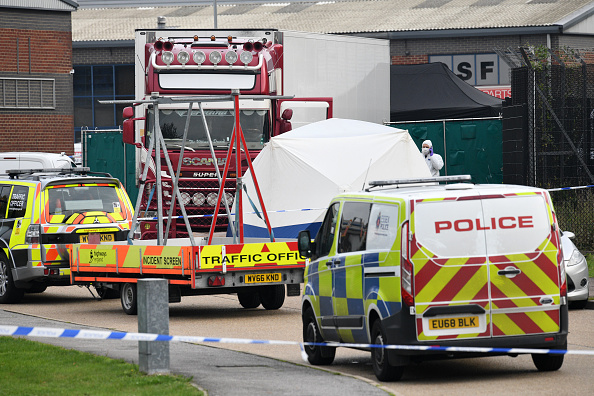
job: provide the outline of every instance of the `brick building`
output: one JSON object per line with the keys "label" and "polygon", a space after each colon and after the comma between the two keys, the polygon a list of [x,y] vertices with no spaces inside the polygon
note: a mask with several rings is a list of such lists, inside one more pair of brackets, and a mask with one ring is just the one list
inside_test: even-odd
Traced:
{"label": "brick building", "polygon": [[74,123],[72,93],[72,31],[71,14],[79,5],[73,1],[67,0],[5,0],[0,3],[0,46],[4,52],[4,56],[0,57],[0,151],[36,151],[73,153],[73,133]]}

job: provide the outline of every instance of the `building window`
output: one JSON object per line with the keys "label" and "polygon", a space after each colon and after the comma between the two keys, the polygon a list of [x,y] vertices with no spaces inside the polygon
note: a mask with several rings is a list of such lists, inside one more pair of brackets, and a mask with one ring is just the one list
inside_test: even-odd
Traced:
{"label": "building window", "polygon": [[54,79],[32,78],[20,78],[0,77],[0,108],[37,109],[55,109],[56,103],[55,89],[56,85]]}
{"label": "building window", "polygon": [[121,100],[134,98],[134,65],[86,65],[84,66],[74,66],[73,92],[74,102],[75,143],[81,142],[81,129],[118,129],[123,122],[122,111],[125,105],[113,104],[100,104],[99,100]]}

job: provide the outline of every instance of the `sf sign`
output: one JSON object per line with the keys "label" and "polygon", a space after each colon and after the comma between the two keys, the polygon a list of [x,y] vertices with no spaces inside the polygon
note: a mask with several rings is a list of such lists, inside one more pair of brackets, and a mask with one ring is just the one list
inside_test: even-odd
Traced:
{"label": "sf sign", "polygon": [[505,62],[496,54],[471,54],[467,55],[441,55],[429,57],[429,62],[441,62],[445,64],[460,78],[471,85],[479,86],[482,85],[506,85],[510,84],[509,75],[509,68]]}

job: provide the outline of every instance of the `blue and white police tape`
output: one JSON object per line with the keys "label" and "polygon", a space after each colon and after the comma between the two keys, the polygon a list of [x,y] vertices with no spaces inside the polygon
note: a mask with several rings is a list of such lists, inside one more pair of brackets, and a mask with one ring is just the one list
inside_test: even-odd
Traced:
{"label": "blue and white police tape", "polygon": [[304,354],[303,345],[360,348],[380,348],[402,350],[437,351],[452,352],[493,353],[518,354],[557,354],[594,355],[594,350],[567,350],[520,348],[501,348],[479,347],[449,346],[409,345],[386,345],[351,343],[320,343],[274,340],[267,340],[232,338],[223,338],[188,336],[175,336],[159,334],[121,332],[97,330],[86,330],[55,328],[0,325],[0,336],[19,336],[38,337],[84,339],[105,340],[148,341],[203,343],[263,344],[268,345],[291,345],[300,346],[302,354]]}
{"label": "blue and white police tape", "polygon": [[550,192],[555,191],[559,191],[574,190],[581,189],[590,188],[594,187],[594,185],[586,185],[582,186],[566,187],[548,189],[546,190]]}
{"label": "blue and white police tape", "polygon": [[[295,212],[318,211],[325,210],[328,208],[306,208],[302,209],[279,210],[273,211],[267,211],[267,213],[282,213]],[[214,214],[204,214],[202,215],[191,215],[185,216],[188,218],[210,218],[214,216]],[[136,220],[141,221],[147,221],[158,220],[158,217],[140,217]],[[173,216],[172,219],[183,219],[183,216]],[[256,212],[244,212],[244,214],[259,214]],[[227,213],[219,213],[218,216],[227,216]],[[230,213],[231,216],[235,216],[237,213]]]}

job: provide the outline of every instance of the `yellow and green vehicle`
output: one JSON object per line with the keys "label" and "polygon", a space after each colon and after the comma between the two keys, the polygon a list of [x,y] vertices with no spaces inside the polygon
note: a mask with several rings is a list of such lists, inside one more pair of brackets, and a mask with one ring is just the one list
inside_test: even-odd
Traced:
{"label": "yellow and green vehicle", "polygon": [[70,285],[70,265],[67,244],[88,243],[89,239],[106,242],[127,240],[134,211],[128,196],[120,181],[107,174],[91,175],[88,167],[67,169],[31,169],[9,170],[0,179],[0,303],[18,303],[26,293],[41,293],[49,286]]}

